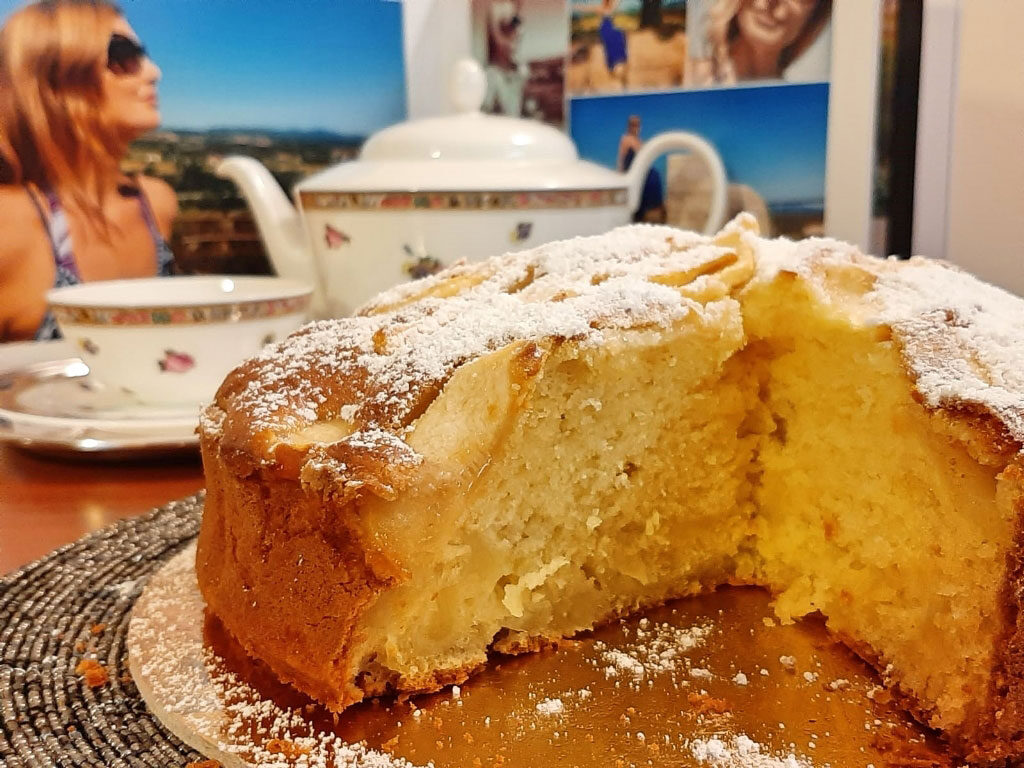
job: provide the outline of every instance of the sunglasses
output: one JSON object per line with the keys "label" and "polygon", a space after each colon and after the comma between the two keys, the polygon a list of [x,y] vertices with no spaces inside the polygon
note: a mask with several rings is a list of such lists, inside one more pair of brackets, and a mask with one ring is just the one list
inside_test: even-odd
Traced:
{"label": "sunglasses", "polygon": [[107,68],[116,75],[133,75],[138,73],[142,66],[142,61],[147,55],[145,48],[137,41],[129,37],[115,33],[111,37],[108,47],[107,58]]}

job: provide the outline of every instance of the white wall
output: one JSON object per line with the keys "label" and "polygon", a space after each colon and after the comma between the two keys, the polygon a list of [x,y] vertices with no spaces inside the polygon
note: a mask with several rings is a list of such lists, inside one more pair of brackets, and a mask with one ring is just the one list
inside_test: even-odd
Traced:
{"label": "white wall", "polygon": [[449,80],[455,64],[459,59],[470,55],[470,0],[404,0],[403,13],[403,33],[408,113],[410,120],[451,113]]}
{"label": "white wall", "polygon": [[949,209],[947,258],[983,278],[1024,296],[1024,46],[1021,35],[1024,28],[1024,0],[966,0],[961,3],[959,64],[957,71]]}

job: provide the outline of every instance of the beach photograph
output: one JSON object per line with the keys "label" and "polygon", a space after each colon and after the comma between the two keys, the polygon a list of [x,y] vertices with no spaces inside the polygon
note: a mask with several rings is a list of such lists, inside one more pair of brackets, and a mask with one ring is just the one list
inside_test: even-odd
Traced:
{"label": "beach photograph", "polygon": [[[755,215],[764,234],[797,237],[820,235],[823,230],[827,123],[829,88],[827,83],[793,85],[755,86],[570,100],[571,135],[582,157],[623,172],[647,139],[665,131],[689,131],[708,141],[721,157],[728,178],[727,217],[745,209]],[[688,229],[703,229],[711,203],[712,180],[702,160],[687,153],[674,153],[657,159],[648,175],[636,220],[666,223]]]}
{"label": "beach photograph", "polygon": [[753,0],[581,0],[569,3],[571,25],[566,83],[570,95],[602,94],[727,86],[750,81],[819,82],[829,78],[832,0],[788,0],[782,3]]}
{"label": "beach photograph", "polygon": [[571,26],[566,83],[569,94],[618,93],[630,91],[675,88],[683,85],[687,52],[686,23],[687,5],[685,0],[591,0],[569,3]]}

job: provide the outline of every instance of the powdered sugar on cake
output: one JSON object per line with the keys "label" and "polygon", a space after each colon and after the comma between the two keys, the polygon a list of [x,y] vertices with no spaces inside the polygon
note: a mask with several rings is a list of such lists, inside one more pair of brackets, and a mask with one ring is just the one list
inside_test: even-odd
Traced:
{"label": "powdered sugar on cake", "polygon": [[[355,317],[312,323],[244,365],[220,402],[228,420],[243,419],[248,433],[268,432],[281,437],[314,422],[343,418],[358,430],[373,428],[403,436],[414,417],[461,365],[516,341],[573,340],[581,345],[600,344],[610,330],[668,326],[686,316],[705,312],[704,303],[682,296],[676,288],[657,281],[685,283],[736,261],[734,251],[707,238],[665,227],[637,226],[620,228],[605,236],[574,239],[455,268],[435,277],[385,292]],[[229,428],[219,406],[212,406],[203,417],[202,429],[212,435]]]}
{"label": "powdered sugar on cake", "polygon": [[[737,261],[736,242],[754,251],[759,282],[786,271],[803,276],[828,302],[831,267],[856,268],[869,278],[861,296],[866,323],[889,326],[926,405],[994,414],[1012,440],[1024,443],[1024,302],[955,269],[923,258],[901,263],[865,256],[850,245],[829,239],[767,240],[751,234],[752,220],[742,215],[717,240],[669,228],[639,225],[621,228],[603,236],[572,239],[472,264],[460,264],[440,274],[381,294],[355,317],[312,323],[241,367],[202,416],[201,431],[210,436],[235,431],[240,440],[255,440],[257,457],[310,424],[338,421],[349,427],[336,440],[358,450],[364,435],[376,430],[394,436],[392,459],[408,463],[407,446],[400,445],[415,421],[460,366],[517,341],[544,343],[571,340],[582,346],[599,345],[612,333],[626,329],[666,328],[688,316],[711,320],[733,300],[694,300],[719,274]],[[325,467],[336,459],[321,455],[317,466]]]}
{"label": "powdered sugar on cake", "polygon": [[825,301],[833,300],[827,284],[831,268],[856,267],[871,277],[872,286],[862,295],[866,324],[890,326],[919,393],[928,407],[991,413],[1001,422],[1011,439],[1024,444],[1024,300],[943,262],[919,257],[904,261],[866,256],[850,244],[828,239],[814,238],[796,242],[783,239],[771,240],[746,235],[757,256],[757,281],[770,281],[782,271],[803,276]]}

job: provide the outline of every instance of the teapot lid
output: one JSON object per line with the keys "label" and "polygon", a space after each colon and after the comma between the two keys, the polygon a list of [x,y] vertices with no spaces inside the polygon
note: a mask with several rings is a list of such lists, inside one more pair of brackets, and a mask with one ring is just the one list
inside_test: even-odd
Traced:
{"label": "teapot lid", "polygon": [[564,133],[539,121],[484,114],[481,109],[487,88],[486,76],[477,62],[470,59],[463,59],[456,64],[451,81],[451,91],[455,114],[400,123],[376,133],[365,144],[359,157],[364,160],[446,160],[471,161],[484,160],[574,162],[579,158],[575,146]]}
{"label": "teapot lid", "polygon": [[450,84],[456,114],[403,122],[379,131],[366,141],[357,160],[341,163],[311,176],[296,185],[296,192],[318,193],[445,190],[450,191],[594,189],[624,189],[624,176],[594,163],[580,160],[574,142],[564,133],[539,121],[503,116],[488,115],[479,111],[487,90],[486,76],[476,60],[464,59],[457,63]]}

